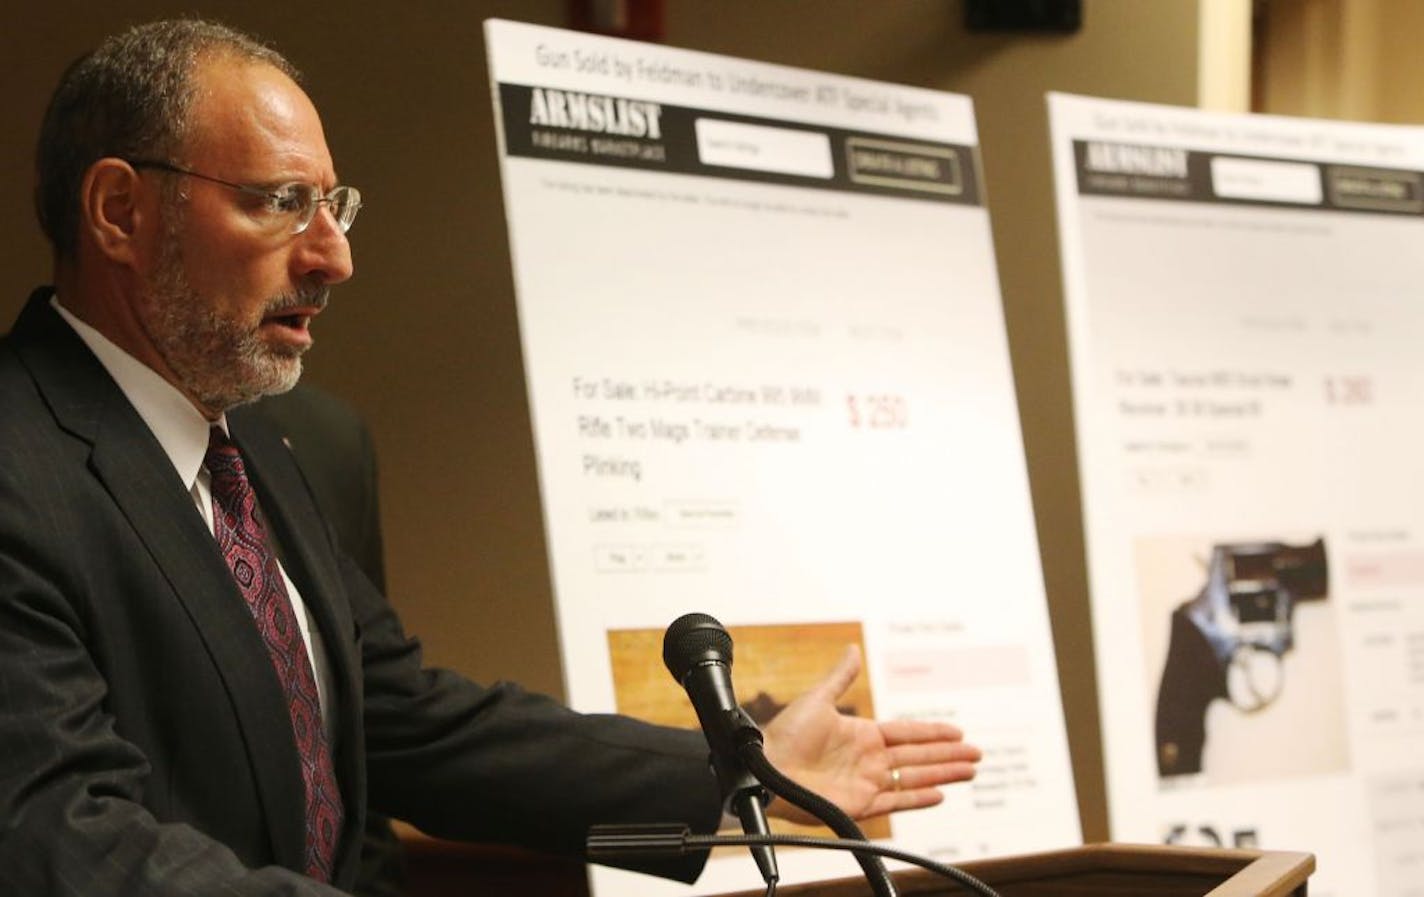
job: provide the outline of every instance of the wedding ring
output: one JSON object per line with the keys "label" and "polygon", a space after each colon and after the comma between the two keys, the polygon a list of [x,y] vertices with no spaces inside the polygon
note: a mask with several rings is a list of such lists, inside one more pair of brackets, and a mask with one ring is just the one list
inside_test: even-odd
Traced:
{"label": "wedding ring", "polygon": [[892,768],[890,772],[890,778],[891,786],[894,791],[898,792],[902,790],[902,778],[900,768]]}

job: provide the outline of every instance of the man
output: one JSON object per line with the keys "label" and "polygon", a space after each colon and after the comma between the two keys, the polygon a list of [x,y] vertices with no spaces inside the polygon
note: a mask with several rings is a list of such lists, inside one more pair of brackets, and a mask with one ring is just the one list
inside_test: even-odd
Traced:
{"label": "man", "polygon": [[[113,37],[66,73],[47,111],[37,152],[37,210],[55,253],[55,287],[36,291],[0,348],[0,894],[334,894],[351,884],[367,804],[435,834],[578,852],[590,823],[683,821],[702,831],[715,827],[721,809],[700,736],[612,716],[580,715],[505,683],[485,689],[448,672],[421,669],[419,653],[380,594],[338,547],[281,438],[244,404],[293,386],[330,288],[353,274],[347,232],[361,200],[338,182],[317,113],[282,56],[220,25],[186,21],[155,23]],[[876,722],[840,716],[833,703],[859,669],[853,653],[819,686],[790,705],[766,731],[772,762],[858,817],[937,803],[937,785],[971,777],[978,752],[950,725]],[[701,858],[641,864],[640,869],[685,879],[698,875]]]}

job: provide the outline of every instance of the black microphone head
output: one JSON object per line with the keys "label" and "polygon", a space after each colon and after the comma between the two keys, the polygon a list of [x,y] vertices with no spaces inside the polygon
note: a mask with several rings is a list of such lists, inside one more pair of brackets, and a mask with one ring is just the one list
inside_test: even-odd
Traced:
{"label": "black microphone head", "polygon": [[715,662],[731,667],[733,659],[733,643],[731,637],[719,621],[709,615],[701,613],[689,613],[675,620],[666,630],[663,648],[663,658],[665,665],[676,681],[682,683],[689,671],[700,663]]}

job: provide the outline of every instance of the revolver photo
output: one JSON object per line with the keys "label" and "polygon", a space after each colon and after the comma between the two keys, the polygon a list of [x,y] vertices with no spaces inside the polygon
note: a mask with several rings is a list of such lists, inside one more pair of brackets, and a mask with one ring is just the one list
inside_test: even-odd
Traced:
{"label": "revolver photo", "polygon": [[[1205,714],[1212,701],[1222,697],[1244,712],[1260,711],[1278,696],[1283,684],[1282,657],[1294,647],[1293,614],[1297,602],[1326,599],[1328,591],[1328,569],[1323,539],[1299,546],[1277,542],[1216,544],[1211,550],[1206,583],[1197,596],[1178,606],[1172,614],[1169,646],[1157,699],[1155,729],[1158,775],[1166,777],[1200,772],[1206,736]],[[1259,659],[1272,660],[1274,682],[1261,687]]]}

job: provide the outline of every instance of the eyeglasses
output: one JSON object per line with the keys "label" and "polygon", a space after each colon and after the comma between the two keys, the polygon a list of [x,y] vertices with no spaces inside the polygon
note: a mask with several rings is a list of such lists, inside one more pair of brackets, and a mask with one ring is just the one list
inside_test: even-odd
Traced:
{"label": "eyeglasses", "polygon": [[327,205],[342,234],[348,231],[362,205],[360,191],[350,186],[337,186],[324,195],[318,186],[299,182],[288,183],[269,188],[232,182],[186,169],[165,161],[138,159],[125,161],[136,169],[153,169],[196,178],[218,184],[263,200],[260,210],[264,215],[289,222],[289,233],[293,235],[301,234],[307,229],[321,205]]}

